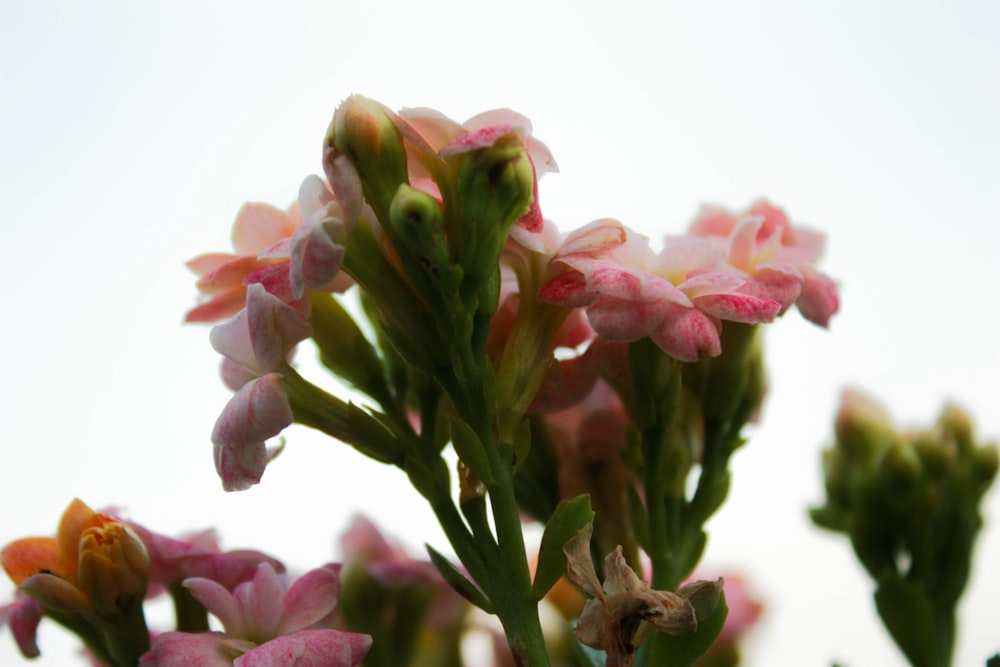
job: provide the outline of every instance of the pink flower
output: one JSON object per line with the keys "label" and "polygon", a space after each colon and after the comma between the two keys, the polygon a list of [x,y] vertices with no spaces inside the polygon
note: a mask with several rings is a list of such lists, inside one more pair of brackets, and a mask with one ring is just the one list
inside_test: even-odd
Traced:
{"label": "pink flower", "polygon": [[215,322],[231,316],[243,307],[246,290],[245,280],[248,276],[282,260],[271,257],[259,258],[259,254],[274,244],[291,236],[302,221],[298,204],[294,204],[286,211],[261,203],[247,203],[241,208],[233,225],[232,239],[236,254],[212,253],[200,255],[190,260],[186,265],[200,277],[196,287],[206,297],[203,302],[189,311],[185,317],[185,322]]}
{"label": "pink flower", "polygon": [[4,625],[9,626],[20,651],[25,658],[34,658],[40,655],[36,638],[36,631],[43,615],[43,611],[39,603],[23,591],[17,589],[14,601],[0,608],[0,628]]}
{"label": "pink flower", "polygon": [[544,301],[568,306],[585,307],[591,325],[601,338],[613,342],[630,342],[649,336],[667,353],[682,361],[692,361],[721,353],[720,333],[722,320],[750,323],[771,322],[781,309],[781,302],[739,291],[747,281],[723,265],[727,247],[719,239],[688,236],[669,238],[661,253],[654,253],[646,239],[613,220],[599,220],[567,236],[553,260],[570,269],[543,285],[538,298]]}
{"label": "pink flower", "polygon": [[823,253],[824,239],[822,234],[805,228],[793,226],[784,211],[761,199],[743,213],[734,213],[717,206],[703,206],[690,227],[690,234],[704,238],[728,239],[729,249],[727,260],[729,264],[750,278],[742,291],[782,302],[782,312],[794,303],[806,319],[825,327],[839,308],[839,299],[836,285],[829,277],[819,272],[814,266]]}
{"label": "pink flower", "polygon": [[198,577],[185,580],[184,585],[203,606],[223,624],[224,632],[191,634],[171,632],[157,636],[149,652],[142,657],[139,665],[165,667],[189,667],[193,665],[234,665],[238,667],[262,667],[274,665],[333,667],[358,665],[372,645],[370,636],[330,629],[337,605],[339,578],[335,567],[316,568],[291,583],[287,577],[277,574],[268,562],[258,565],[254,579],[238,585],[232,593],[215,581]]}
{"label": "pink flower", "polygon": [[[222,551],[219,545],[217,532],[213,529],[207,529],[178,539],[158,534],[139,524],[128,520],[129,526],[137,533],[145,545],[150,559],[150,584],[168,584],[181,581],[190,577],[202,577],[210,579],[231,590],[238,584],[252,579],[260,563],[267,562],[279,573],[284,572],[284,567],[278,560],[260,552],[249,550]],[[155,591],[151,586],[148,596]]]}
{"label": "pink flower", "polygon": [[210,340],[215,349],[226,356],[223,368],[223,376],[229,386],[238,392],[225,407],[212,432],[216,466],[226,490],[242,490],[259,482],[270,456],[264,442],[278,434],[293,421],[292,409],[281,382],[280,368],[287,362],[296,344],[311,335],[312,330],[308,320],[296,309],[270,293],[261,284],[251,284],[247,290],[247,306],[235,318],[212,329]]}
{"label": "pink flower", "polygon": [[[404,108],[399,114],[426,143],[433,152],[441,152],[447,145],[451,147],[445,153],[473,140],[480,141],[491,133],[496,133],[498,128],[504,128],[515,131],[525,145],[525,149],[537,172],[558,172],[558,167],[548,147],[532,135],[532,124],[528,118],[509,109],[495,109],[478,114],[459,124],[431,108]],[[420,174],[421,168],[418,162],[411,162],[411,173]]]}
{"label": "pink flower", "polygon": [[206,299],[188,312],[185,318],[186,322],[215,322],[234,315],[243,307],[247,285],[260,282],[274,295],[308,313],[308,301],[302,301],[306,289],[342,292],[354,282],[340,271],[350,226],[344,223],[341,209],[326,184],[317,176],[307,176],[300,187],[298,201],[284,211],[268,204],[248,203],[242,207],[234,223],[232,237],[236,254],[210,253],[193,258],[186,265],[200,277],[197,286]]}

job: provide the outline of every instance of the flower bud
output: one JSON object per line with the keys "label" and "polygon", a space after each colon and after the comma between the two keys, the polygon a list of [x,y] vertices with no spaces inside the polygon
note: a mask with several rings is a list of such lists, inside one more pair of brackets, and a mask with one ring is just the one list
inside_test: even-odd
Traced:
{"label": "flower bud", "polygon": [[880,476],[883,487],[891,503],[904,512],[911,503],[915,489],[922,476],[922,468],[920,460],[913,448],[908,444],[896,442],[890,445],[886,450],[880,463]]}
{"label": "flower bud", "polygon": [[843,395],[841,408],[835,420],[835,431],[838,445],[847,456],[858,461],[868,460],[879,450],[891,442],[895,441],[897,437],[886,412],[876,401],[856,391],[846,390]]}
{"label": "flower bud", "polygon": [[[345,158],[352,164],[360,181],[364,196],[372,207],[380,221],[385,222],[390,203],[400,184],[407,183],[407,160],[402,138],[387,110],[377,103],[361,96],[355,95],[346,99],[336,111],[328,131],[324,161],[331,182],[340,200],[341,188],[337,186],[345,179],[339,177],[346,170],[341,160]],[[353,210],[357,207],[352,201],[348,208]]]}
{"label": "flower bud", "polygon": [[144,544],[131,528],[122,522],[114,521],[103,526],[87,529],[80,537],[78,578],[81,589],[87,593],[93,603],[95,611],[100,615],[109,616],[125,611],[136,600],[141,601],[145,594],[150,572],[150,559]]}

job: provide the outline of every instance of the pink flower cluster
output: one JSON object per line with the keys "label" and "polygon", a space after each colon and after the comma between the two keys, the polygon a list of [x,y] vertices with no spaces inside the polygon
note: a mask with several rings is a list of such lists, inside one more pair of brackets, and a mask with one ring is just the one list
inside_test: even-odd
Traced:
{"label": "pink flower cluster", "polygon": [[[199,277],[197,286],[204,299],[186,314],[186,321],[211,323],[230,318],[212,330],[211,343],[224,357],[221,374],[226,385],[236,393],[223,410],[212,433],[215,464],[226,490],[243,490],[259,482],[271,455],[265,444],[293,422],[292,409],[282,383],[281,366],[289,361],[297,344],[311,336],[309,290],[344,292],[354,281],[341,270],[349,235],[355,224],[378,225],[364,204],[356,172],[342,160],[329,172],[337,197],[323,178],[308,176],[301,185],[297,202],[285,211],[266,204],[248,203],[239,212],[231,232],[236,253],[209,253],[193,258],[187,264]],[[538,171],[556,171],[556,164],[546,146],[531,136],[531,125],[527,118],[504,108],[480,114],[460,124],[433,110],[421,108],[387,113],[404,137],[411,182],[434,195],[440,194],[423,163],[432,156],[445,156],[469,150],[512,132],[520,137]],[[521,220],[523,228],[542,224],[537,205]]]}
{"label": "pink flower cluster", "polygon": [[737,214],[711,207],[702,208],[686,236],[668,237],[662,250],[656,253],[645,238],[613,219],[598,220],[564,237],[551,260],[564,270],[542,286],[539,298],[550,303],[585,309],[591,326],[602,339],[611,342],[631,342],[648,336],[670,355],[685,362],[721,353],[720,334],[723,320],[752,324],[772,321],[794,304],[807,319],[825,327],[839,306],[836,284],[813,267],[822,252],[822,235],[792,226],[784,212],[762,201],[745,212]]}

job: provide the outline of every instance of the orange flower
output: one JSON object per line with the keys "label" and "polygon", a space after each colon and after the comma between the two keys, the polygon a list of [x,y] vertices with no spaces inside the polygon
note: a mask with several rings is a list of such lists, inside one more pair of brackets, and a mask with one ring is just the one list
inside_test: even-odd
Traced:
{"label": "orange flower", "polygon": [[143,543],[125,523],[106,515],[97,513],[78,499],[74,499],[63,514],[55,537],[31,537],[15,541],[0,551],[0,563],[11,579],[46,608],[68,612],[94,611],[102,615],[114,614],[136,599],[142,600],[149,574],[149,558]]}

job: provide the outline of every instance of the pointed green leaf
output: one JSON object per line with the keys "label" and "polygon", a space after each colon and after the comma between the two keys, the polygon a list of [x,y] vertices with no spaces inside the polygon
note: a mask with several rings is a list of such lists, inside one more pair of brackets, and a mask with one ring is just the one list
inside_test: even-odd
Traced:
{"label": "pointed green leaf", "polygon": [[878,612],[886,628],[897,645],[914,667],[934,667],[935,663],[934,629],[933,610],[930,602],[919,584],[905,580],[898,575],[893,574],[883,577],[874,596]]}
{"label": "pointed green leaf", "polygon": [[494,613],[492,605],[482,590],[462,573],[445,557],[428,544],[425,545],[432,562],[445,580],[457,593],[479,608],[490,614]]}
{"label": "pointed green leaf", "polygon": [[570,538],[585,526],[593,521],[595,515],[591,508],[589,495],[582,494],[572,499],[560,503],[547,524],[542,537],[538,559],[538,564],[532,588],[532,593],[536,599],[541,600],[565,571],[566,563],[563,548]]}
{"label": "pointed green leaf", "polygon": [[483,444],[480,439],[468,424],[458,419],[452,419],[450,424],[451,438],[455,451],[461,461],[477,476],[480,481],[488,486],[494,483],[494,477]]}

